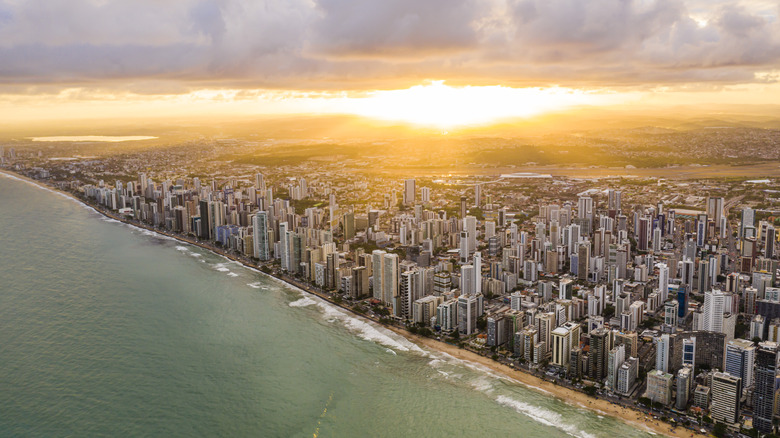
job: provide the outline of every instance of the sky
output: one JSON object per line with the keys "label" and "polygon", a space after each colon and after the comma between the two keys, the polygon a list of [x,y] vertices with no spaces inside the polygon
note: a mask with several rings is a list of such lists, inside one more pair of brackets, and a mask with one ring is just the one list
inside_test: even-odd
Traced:
{"label": "sky", "polygon": [[[505,115],[524,116],[577,105],[753,103],[760,104],[780,102],[780,2],[773,0],[224,0],[0,0],[0,117],[15,119],[221,112],[274,114],[347,112],[391,119],[417,108],[408,118],[422,119],[430,111],[449,112],[441,116],[465,121],[481,119],[474,108],[493,108],[487,119]],[[459,113],[450,109],[459,101],[472,108]]]}

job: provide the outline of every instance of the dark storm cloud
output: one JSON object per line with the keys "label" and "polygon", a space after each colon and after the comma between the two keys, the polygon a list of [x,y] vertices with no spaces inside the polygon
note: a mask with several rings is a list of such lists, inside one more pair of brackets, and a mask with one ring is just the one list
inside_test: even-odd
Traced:
{"label": "dark storm cloud", "polygon": [[683,0],[285,0],[132,0],[15,1],[0,0],[0,83],[7,87],[96,86],[160,90],[167,80],[176,91],[197,87],[276,87],[297,89],[383,87],[437,77],[463,83],[584,84],[647,86],[693,82],[738,83],[756,81],[755,72],[775,70],[780,62],[780,30],[775,3],[758,0],[752,2]]}

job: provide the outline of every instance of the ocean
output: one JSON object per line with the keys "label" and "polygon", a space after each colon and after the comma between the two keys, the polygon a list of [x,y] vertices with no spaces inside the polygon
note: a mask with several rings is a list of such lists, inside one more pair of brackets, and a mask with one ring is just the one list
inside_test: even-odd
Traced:
{"label": "ocean", "polygon": [[378,325],[366,322],[299,290],[202,249],[103,217],[93,210],[65,196],[0,174],[0,436],[114,436],[435,437],[472,435],[546,437],[646,437],[652,435],[614,419],[566,403],[495,374],[489,370],[416,345]]}

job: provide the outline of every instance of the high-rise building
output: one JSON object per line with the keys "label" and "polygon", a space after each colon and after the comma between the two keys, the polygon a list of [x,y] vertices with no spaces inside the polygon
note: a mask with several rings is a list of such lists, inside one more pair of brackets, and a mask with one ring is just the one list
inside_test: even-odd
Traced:
{"label": "high-rise building", "polygon": [[629,396],[638,375],[638,358],[630,357],[622,363],[618,370],[617,378],[616,391],[623,396]]}
{"label": "high-rise building", "polygon": [[753,383],[753,373],[755,354],[755,347],[753,342],[741,339],[734,339],[727,342],[725,353],[725,367],[724,371],[732,376],[741,378],[745,388],[750,387]]}
{"label": "high-rise building", "polygon": [[656,348],[656,369],[666,373],[669,371],[669,362],[670,356],[671,340],[669,334],[662,334],[662,335],[654,339]]}
{"label": "high-rise building", "polygon": [[646,397],[652,401],[667,406],[670,404],[671,400],[673,381],[673,376],[660,370],[653,370],[647,373],[647,384]]}
{"label": "high-rise building", "polygon": [[567,323],[559,327],[552,331],[552,358],[551,363],[565,368],[569,365],[571,349],[579,347],[579,325]]}
{"label": "high-rise building", "polygon": [[692,394],[694,379],[693,368],[685,366],[678,370],[676,382],[677,391],[676,402],[676,409],[684,411]]}
{"label": "high-rise building", "polygon": [[556,314],[552,312],[547,312],[545,313],[537,313],[534,317],[534,323],[538,331],[539,345],[543,345],[542,351],[546,356],[550,349],[552,342],[552,332],[556,326]]}
{"label": "high-rise building", "polygon": [[413,179],[406,179],[404,182],[403,203],[408,205],[409,204],[413,204],[415,201],[416,185],[416,181]]}
{"label": "high-rise building", "polygon": [[682,346],[682,366],[688,365],[695,369],[696,349],[696,337],[692,337],[683,339]]}
{"label": "high-rise building", "polygon": [[478,317],[478,298],[474,295],[467,295],[463,294],[458,297],[458,308],[457,312],[458,324],[458,329],[461,335],[472,335],[476,329],[476,321]]}
{"label": "high-rise building", "polygon": [[776,239],[776,231],[773,225],[768,225],[765,232],[765,256],[769,259],[773,259],[775,255]]}
{"label": "high-rise building", "polygon": [[[262,194],[266,192],[266,185],[264,179],[264,177],[262,173],[257,173],[255,176],[255,189]],[[253,203],[256,200],[252,200]]]}
{"label": "high-rise building", "polygon": [[608,210],[617,212],[621,210],[621,202],[622,192],[617,190],[609,189],[608,192]]}
{"label": "high-rise building", "polygon": [[467,263],[469,258],[469,233],[464,230],[459,233],[460,238],[459,245],[459,259],[460,263]]}
{"label": "high-rise building", "polygon": [[433,291],[434,295],[439,296],[448,293],[452,290],[452,279],[449,273],[441,272],[435,274],[433,278]]}
{"label": "high-rise building", "polygon": [[421,190],[421,202],[426,203],[430,202],[430,188],[426,187],[422,187]]}
{"label": "high-rise building", "polygon": [[677,327],[678,313],[679,302],[673,300],[671,301],[667,301],[664,305],[664,324],[669,327],[672,328]]}
{"label": "high-rise building", "polygon": [[745,232],[746,228],[750,228],[754,227],[755,210],[747,207],[742,210],[739,234],[738,238],[742,239],[746,237]]}
{"label": "high-rise building", "polygon": [[716,372],[712,376],[710,417],[715,421],[730,424],[734,424],[738,422],[740,414],[740,400],[742,393],[742,380],[726,373]]}
{"label": "high-rise building", "polygon": [[386,252],[382,250],[374,250],[372,254],[373,294],[373,298],[382,301],[383,299],[383,290],[384,266],[383,260]]}
{"label": "high-rise building", "polygon": [[773,425],[772,421],[774,413],[774,409],[777,366],[777,344],[773,342],[761,342],[756,353],[755,370],[755,386],[753,403],[754,409],[753,427],[760,432],[768,434],[773,432]]}
{"label": "high-rise building", "polygon": [[578,250],[578,266],[577,275],[578,279],[583,280],[588,280],[589,276],[590,266],[590,246],[588,242],[584,244],[579,245]]}
{"label": "high-rise building", "polygon": [[698,274],[697,289],[700,293],[704,293],[710,289],[711,284],[709,272],[710,264],[708,260],[700,260],[699,263]]}
{"label": "high-rise building", "polygon": [[253,218],[253,226],[254,238],[253,236],[254,253],[255,257],[262,261],[270,260],[270,252],[268,226],[268,216],[266,211],[258,211],[257,213]]}
{"label": "high-rise building", "polygon": [[658,288],[659,298],[662,303],[666,302],[668,297],[669,275],[669,269],[668,264],[660,263],[656,265],[659,271],[658,278]]}
{"label": "high-rise building", "polygon": [[721,219],[723,213],[724,201],[724,197],[709,197],[707,205],[707,216],[713,220],[715,226],[718,230],[720,229]]}
{"label": "high-rise building", "polygon": [[[385,304],[393,306],[395,312],[400,312],[399,303],[396,301],[399,296],[399,259],[397,254],[389,253],[383,255],[382,266],[382,299]],[[398,317],[398,313],[393,313]]]}
{"label": "high-rise building", "polygon": [[473,264],[461,265],[460,287],[461,293],[468,295],[475,294],[475,288],[474,290],[475,280],[475,270]]}
{"label": "high-rise building", "polygon": [[287,222],[283,222],[279,224],[280,250],[281,266],[282,270],[287,271],[291,270],[289,265],[290,259],[289,255],[290,251],[290,239]]}
{"label": "high-rise building", "polygon": [[765,338],[765,318],[759,314],[754,316],[751,320],[750,327],[750,340],[757,338],[764,340]]}
{"label": "high-rise building", "polygon": [[475,294],[482,294],[482,258],[480,252],[475,252],[473,260],[474,271],[474,275],[473,279],[474,285],[473,289]]}
{"label": "high-rise building", "polygon": [[688,309],[689,291],[690,286],[684,285],[680,285],[677,289],[678,314],[678,318],[682,319],[686,317],[688,313]]}
{"label": "high-rise building", "polygon": [[468,234],[468,249],[470,255],[476,251],[477,233],[477,221],[476,217],[472,216],[465,216],[463,223],[463,228]]}
{"label": "high-rise building", "polygon": [[348,212],[344,214],[343,218],[344,234],[344,238],[348,240],[355,237],[355,219],[354,212]]}
{"label": "high-rise building", "polygon": [[588,358],[589,364],[588,368],[589,372],[589,376],[593,381],[602,382],[606,376],[607,368],[608,356],[611,344],[611,332],[604,328],[598,328],[590,332],[590,350]]}
{"label": "high-rise building", "polygon": [[616,390],[618,370],[626,358],[626,350],[625,345],[619,345],[612,349],[611,349],[608,355],[607,371],[606,386],[614,391]]}
{"label": "high-rise building", "polygon": [[451,332],[457,328],[458,320],[457,316],[458,300],[452,299],[440,304],[437,308],[437,322],[440,326],[442,331]]}
{"label": "high-rise building", "polygon": [[700,323],[701,330],[723,333],[724,331],[723,321],[726,310],[726,295],[719,290],[715,289],[715,290],[705,292],[702,320]]}

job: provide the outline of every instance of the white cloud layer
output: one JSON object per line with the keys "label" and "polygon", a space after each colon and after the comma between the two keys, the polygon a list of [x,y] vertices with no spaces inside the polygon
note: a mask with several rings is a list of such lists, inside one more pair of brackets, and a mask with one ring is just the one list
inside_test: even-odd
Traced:
{"label": "white cloud layer", "polygon": [[0,0],[0,84],[5,92],[37,93],[75,86],[117,88],[144,93],[175,93],[201,88],[361,89],[413,84],[425,79],[446,79],[452,83],[527,85],[583,85],[645,87],[694,83],[735,84],[777,80],[777,76],[760,73],[780,70],[780,5],[776,1],[684,0],[241,0]]}

